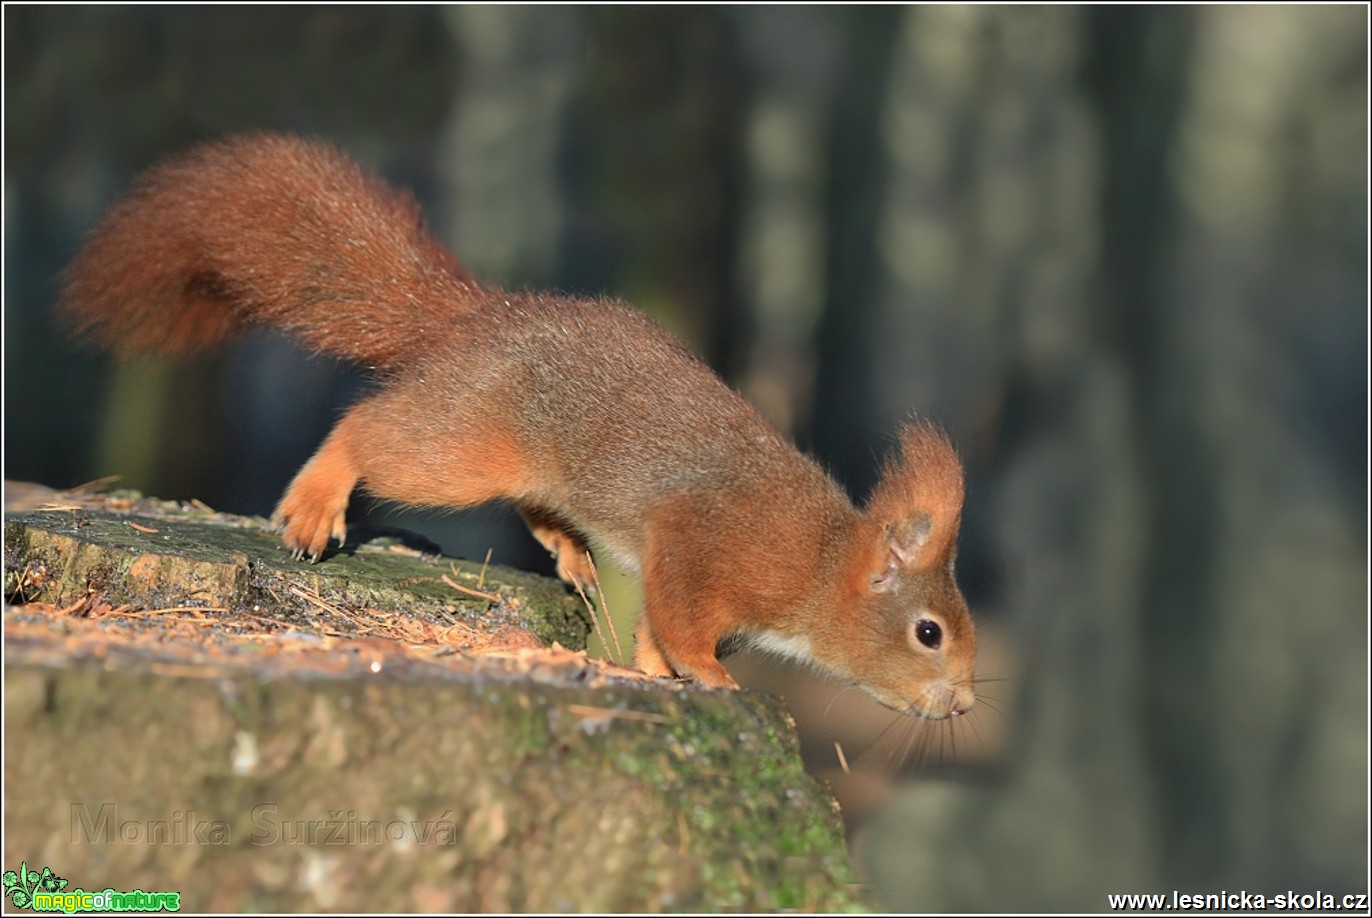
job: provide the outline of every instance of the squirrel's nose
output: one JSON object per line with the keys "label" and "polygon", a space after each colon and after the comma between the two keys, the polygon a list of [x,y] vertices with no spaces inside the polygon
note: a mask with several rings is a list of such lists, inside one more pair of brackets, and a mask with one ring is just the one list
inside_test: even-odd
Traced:
{"label": "squirrel's nose", "polygon": [[969,687],[960,687],[954,690],[952,702],[949,711],[949,716],[959,716],[964,714],[975,705],[975,692]]}

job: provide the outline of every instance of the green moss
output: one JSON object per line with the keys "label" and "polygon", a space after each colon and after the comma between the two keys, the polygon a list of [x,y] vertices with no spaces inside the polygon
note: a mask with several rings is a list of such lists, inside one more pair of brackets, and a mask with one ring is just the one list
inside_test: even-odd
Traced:
{"label": "green moss", "polygon": [[[440,624],[461,622],[480,631],[516,626],[570,649],[584,649],[591,629],[587,609],[559,582],[495,565],[483,570],[471,562],[417,556],[369,545],[347,553],[337,553],[316,564],[293,560],[264,521],[218,514],[210,515],[149,502],[142,513],[118,513],[94,509],[31,512],[7,517],[5,524],[6,597],[13,601],[44,601],[67,606],[94,588],[108,604],[133,603],[149,608],[192,604],[238,611],[268,610],[291,621],[313,613],[312,600],[299,594],[302,587],[327,602],[348,607],[409,611]],[[468,587],[505,597],[500,604],[456,590],[443,581],[444,576]]]}

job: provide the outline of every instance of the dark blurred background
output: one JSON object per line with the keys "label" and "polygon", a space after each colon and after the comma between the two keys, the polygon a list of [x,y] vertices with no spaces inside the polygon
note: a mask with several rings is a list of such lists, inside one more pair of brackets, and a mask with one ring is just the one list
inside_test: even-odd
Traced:
{"label": "dark blurred background", "polygon": [[[257,128],[293,130],[327,138],[421,197],[436,231],[479,278],[499,284],[622,296],[673,329],[862,499],[899,421],[914,411],[944,424],[966,458],[970,478],[958,570],[981,627],[985,702],[957,727],[900,723],[850,692],[742,657],[730,662],[749,684],[784,691],[802,723],[807,761],[840,790],[856,861],[882,904],[899,910],[1102,910],[1105,892],[1366,892],[1368,859],[1367,380],[1367,11],[1365,7],[159,8],[5,7],[4,477],[69,487],[107,474],[162,498],[198,498],[221,510],[265,514],[365,379],[264,333],[187,365],[116,363],[76,348],[51,321],[56,273],[136,171],[194,141]],[[363,505],[355,515],[423,532],[455,555],[550,570],[514,515],[498,507],[442,517]],[[626,621],[636,599],[616,577],[610,605]]]}

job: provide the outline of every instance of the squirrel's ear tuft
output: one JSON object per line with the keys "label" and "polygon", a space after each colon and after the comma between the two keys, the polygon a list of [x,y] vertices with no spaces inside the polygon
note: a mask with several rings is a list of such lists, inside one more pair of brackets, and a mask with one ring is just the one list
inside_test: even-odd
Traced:
{"label": "squirrel's ear tuft", "polygon": [[887,465],[867,505],[866,514],[870,521],[879,525],[886,541],[883,552],[884,570],[877,573],[872,582],[876,588],[902,570],[921,571],[945,563],[953,549],[960,522],[963,499],[963,472],[961,462],[946,435],[931,423],[917,421],[908,423],[902,428],[898,453]]}

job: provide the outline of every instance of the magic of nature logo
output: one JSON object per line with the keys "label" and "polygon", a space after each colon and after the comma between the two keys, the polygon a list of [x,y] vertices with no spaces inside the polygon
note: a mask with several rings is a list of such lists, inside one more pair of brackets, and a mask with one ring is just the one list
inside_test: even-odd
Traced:
{"label": "magic of nature logo", "polygon": [[79,888],[68,890],[69,880],[56,875],[48,866],[37,872],[29,869],[26,862],[22,862],[19,870],[4,870],[3,875],[3,895],[17,908],[25,908],[40,912],[58,912],[66,914],[90,911],[180,911],[180,893],[164,891],[146,892],[142,890],[122,891],[109,888],[98,891],[89,891]]}

